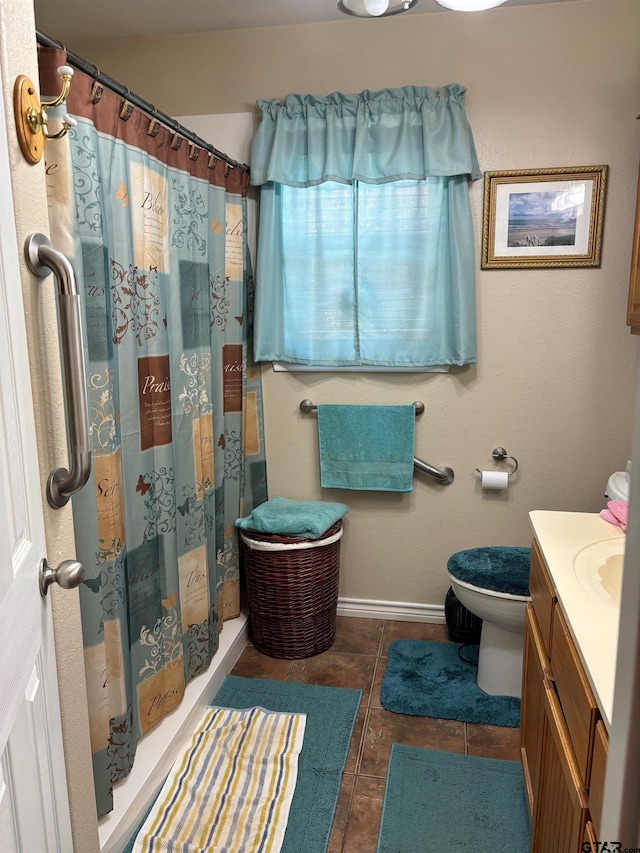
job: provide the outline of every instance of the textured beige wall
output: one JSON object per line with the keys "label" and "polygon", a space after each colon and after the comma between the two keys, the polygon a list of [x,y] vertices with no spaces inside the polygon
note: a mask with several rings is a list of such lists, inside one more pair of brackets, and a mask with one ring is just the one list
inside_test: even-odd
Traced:
{"label": "textured beige wall", "polygon": [[[22,261],[22,280],[27,328],[43,499],[48,561],[53,566],[75,555],[71,508],[55,511],[48,507],[43,490],[50,471],[66,461],[66,440],[53,279],[43,282],[32,277]],[[79,609],[77,591],[51,590],[65,755],[74,847],[79,853],[91,853],[98,850],[97,826],[94,800]],[[0,7],[0,50],[4,87],[3,97],[8,129],[18,242],[21,257],[25,237],[35,231],[48,233],[44,162],[32,167],[25,161],[18,147],[13,116],[13,84],[18,74],[26,74],[33,82],[38,80],[32,3],[28,0],[2,0]]]}
{"label": "textured beige wall", "polygon": [[[257,98],[283,96],[290,92],[356,91],[413,84],[437,87],[455,81],[468,87],[467,108],[483,170],[602,164],[610,165],[602,265],[599,269],[480,271],[482,181],[470,190],[476,235],[479,364],[443,375],[274,374],[269,366],[264,371],[269,492],[299,499],[342,499],[350,506],[343,549],[340,595],[352,598],[442,604],[447,587],[446,560],[455,550],[484,544],[529,544],[528,510],[598,511],[603,505],[603,488],[610,473],[624,467],[631,450],[633,395],[638,344],[624,325],[640,135],[640,6],[635,0],[595,0],[588,2],[509,8],[468,16],[452,13],[371,21],[347,19],[345,23],[277,28],[115,43],[75,45],[73,49],[165,111],[181,115],[238,112],[252,109]],[[419,474],[410,495],[320,490],[316,418],[299,414],[299,402],[307,397],[316,402],[401,403],[423,400],[427,409],[416,425],[416,454],[431,463],[455,468],[456,482],[443,489]],[[520,461],[520,474],[506,493],[482,492],[474,468],[491,468],[491,450],[501,444]]]}
{"label": "textured beige wall", "polygon": [[[608,473],[623,466],[630,451],[634,368],[639,344],[627,334],[624,319],[638,150],[640,8],[635,0],[595,0],[591,2],[507,9],[471,16],[444,14],[319,26],[243,31],[101,45],[68,45],[168,113],[187,115],[251,110],[257,97],[280,97],[292,91],[321,93],[413,84],[439,86],[455,80],[469,86],[467,105],[483,169],[607,163],[611,166],[601,270],[479,272],[477,278],[480,365],[445,376],[287,375],[264,370],[270,493],[302,498],[344,499],[351,507],[343,551],[342,594],[356,598],[441,603],[446,587],[444,564],[449,553],[459,548],[492,543],[526,544],[529,534],[526,513],[533,508],[597,510]],[[413,493],[406,496],[324,492],[319,489],[316,419],[299,415],[298,404],[306,396],[317,402],[403,403],[422,398],[427,408],[417,427],[417,453],[428,461],[455,467],[456,483],[442,490],[419,476]],[[75,850],[88,853],[97,849],[77,600],[68,592],[54,602],[60,688]],[[63,459],[65,445],[52,291],[41,287],[23,270],[42,480]],[[36,78],[31,0],[1,0],[0,42],[8,123],[12,127],[11,88],[19,72]],[[47,230],[42,167],[29,167],[12,145],[19,246],[31,230]],[[488,466],[494,445],[503,443],[521,462],[521,475],[506,495],[479,492],[473,468]],[[53,564],[73,554],[71,511],[46,511],[48,557]],[[481,186],[474,186],[472,200],[479,249]]]}

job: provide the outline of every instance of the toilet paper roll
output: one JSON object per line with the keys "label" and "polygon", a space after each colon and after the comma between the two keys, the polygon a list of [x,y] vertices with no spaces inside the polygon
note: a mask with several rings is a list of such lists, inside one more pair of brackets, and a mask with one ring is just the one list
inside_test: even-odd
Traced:
{"label": "toilet paper roll", "polygon": [[483,489],[490,489],[497,490],[506,489],[508,486],[509,476],[508,472],[492,471],[481,471],[481,485]]}

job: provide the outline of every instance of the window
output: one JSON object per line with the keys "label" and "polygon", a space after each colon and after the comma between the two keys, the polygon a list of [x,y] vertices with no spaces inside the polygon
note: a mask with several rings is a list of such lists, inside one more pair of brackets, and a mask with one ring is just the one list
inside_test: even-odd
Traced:
{"label": "window", "polygon": [[[468,173],[425,175],[411,163],[409,168],[394,168],[392,176],[378,174],[357,177],[356,158],[352,157],[348,175],[336,174],[349,158],[341,157],[320,178],[276,173],[280,180],[261,180],[264,168],[252,158],[252,181],[261,183],[254,335],[256,359],[322,366],[351,367],[358,365],[417,369],[432,365],[464,364],[476,360],[472,227],[468,194]],[[294,159],[290,151],[300,149],[300,122],[306,125],[302,170],[311,171],[309,110],[306,117],[295,116],[296,128],[287,128],[287,116],[279,115],[279,135],[290,130],[285,170]],[[392,145],[392,160],[397,152],[395,125],[403,118],[404,101],[396,97],[389,99],[395,108],[388,134],[379,128],[365,135],[368,142],[383,140],[385,152]],[[323,134],[349,136],[358,123],[343,115],[330,132],[331,116],[314,127],[313,146]],[[403,135],[415,141],[418,126],[422,150],[424,121],[409,112],[411,132]],[[326,150],[321,162],[328,163]],[[415,160],[415,146],[409,156]],[[442,98],[430,112],[441,106]]]}

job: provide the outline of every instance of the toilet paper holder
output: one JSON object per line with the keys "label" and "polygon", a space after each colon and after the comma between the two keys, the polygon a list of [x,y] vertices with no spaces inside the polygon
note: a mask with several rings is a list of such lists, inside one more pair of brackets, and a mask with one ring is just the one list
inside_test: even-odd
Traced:
{"label": "toilet paper holder", "polygon": [[[509,477],[513,476],[517,471],[519,466],[516,458],[508,453],[506,449],[502,447],[496,447],[492,452],[492,456],[495,460],[502,461],[506,459],[512,460],[515,465],[514,470],[507,472]],[[479,468],[474,469],[480,474],[482,474]]]}

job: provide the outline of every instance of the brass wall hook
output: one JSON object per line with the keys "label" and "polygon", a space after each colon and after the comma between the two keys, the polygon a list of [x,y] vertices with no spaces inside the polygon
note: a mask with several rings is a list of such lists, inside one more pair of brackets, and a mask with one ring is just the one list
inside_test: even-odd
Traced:
{"label": "brass wall hook", "polygon": [[31,164],[37,164],[42,157],[44,146],[44,139],[58,139],[64,136],[70,128],[77,126],[77,120],[66,114],[62,120],[62,128],[55,134],[48,133],[48,119],[47,110],[55,108],[65,103],[69,93],[74,70],[71,66],[64,65],[57,68],[62,81],[62,91],[53,101],[40,102],[35,86],[27,76],[21,74],[16,80],[14,86],[14,109],[18,139],[24,157]]}

